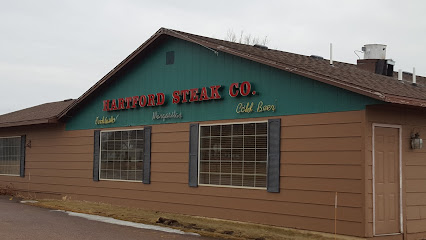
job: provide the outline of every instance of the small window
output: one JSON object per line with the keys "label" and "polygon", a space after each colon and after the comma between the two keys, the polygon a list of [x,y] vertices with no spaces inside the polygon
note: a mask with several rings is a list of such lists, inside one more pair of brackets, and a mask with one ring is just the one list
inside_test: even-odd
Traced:
{"label": "small window", "polygon": [[136,130],[102,131],[101,133],[100,170],[100,180],[114,180],[137,181],[142,181],[143,175],[144,149],[144,129],[140,129]]}
{"label": "small window", "polygon": [[175,56],[174,51],[168,51],[170,52],[166,52],[166,65],[169,65],[174,64]]}
{"label": "small window", "polygon": [[20,174],[21,147],[21,137],[9,137],[5,138],[0,138],[0,175],[8,175],[19,176]]}
{"label": "small window", "polygon": [[257,188],[266,188],[267,177],[268,133],[268,122],[255,122],[253,123],[230,124],[218,125],[201,125],[199,137],[199,184],[230,186]]}

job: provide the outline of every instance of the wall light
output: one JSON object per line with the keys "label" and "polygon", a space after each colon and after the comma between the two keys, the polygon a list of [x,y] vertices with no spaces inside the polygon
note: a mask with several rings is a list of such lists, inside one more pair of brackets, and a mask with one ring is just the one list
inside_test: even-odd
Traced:
{"label": "wall light", "polygon": [[423,144],[423,140],[420,137],[419,133],[415,133],[415,134],[411,136],[411,148],[414,149],[421,149]]}

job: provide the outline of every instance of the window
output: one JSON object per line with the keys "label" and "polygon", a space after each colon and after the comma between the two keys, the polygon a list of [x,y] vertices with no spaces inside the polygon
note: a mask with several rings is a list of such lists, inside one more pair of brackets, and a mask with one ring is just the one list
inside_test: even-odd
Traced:
{"label": "window", "polygon": [[243,187],[257,189],[265,189],[271,193],[280,193],[280,187],[281,125],[281,118],[276,118],[261,122],[241,123],[214,125],[201,125],[192,122],[189,126],[189,157],[188,172],[189,170],[188,183],[189,187],[198,187],[198,185],[211,186],[228,186]]}
{"label": "window", "polygon": [[21,158],[21,137],[9,137],[5,138],[0,138],[0,175],[13,175],[20,176]]}
{"label": "window", "polygon": [[144,161],[144,144],[145,134],[143,129],[139,129],[137,130],[102,131],[100,135],[100,165],[99,167],[100,179],[135,181],[142,181],[143,177]]}
{"label": "window", "polygon": [[199,184],[233,186],[259,188],[266,188],[267,182],[268,139],[268,122],[255,122],[253,123],[230,124],[218,125],[201,125],[199,131],[199,149]]}
{"label": "window", "polygon": [[166,52],[166,65],[169,65],[174,64],[175,56],[174,51],[168,51],[170,52]]}

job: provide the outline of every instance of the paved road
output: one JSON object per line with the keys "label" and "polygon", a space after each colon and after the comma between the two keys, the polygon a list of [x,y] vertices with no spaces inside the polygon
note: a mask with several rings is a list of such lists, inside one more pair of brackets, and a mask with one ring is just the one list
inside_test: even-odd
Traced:
{"label": "paved road", "polygon": [[92,240],[128,240],[132,239],[145,240],[169,239],[176,240],[213,240],[212,238],[208,238],[196,236],[167,233],[158,231],[148,230],[112,224],[89,220],[79,217],[74,217],[62,212],[52,211],[19,203],[15,200],[10,200],[4,196],[0,196],[0,239],[6,239],[45,240],[49,239],[60,240]]}

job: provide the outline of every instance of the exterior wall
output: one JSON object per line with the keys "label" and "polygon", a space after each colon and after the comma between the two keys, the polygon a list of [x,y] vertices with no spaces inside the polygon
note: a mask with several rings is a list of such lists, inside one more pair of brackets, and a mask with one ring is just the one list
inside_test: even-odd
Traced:
{"label": "exterior wall", "polygon": [[[0,136],[27,134],[27,141],[31,141],[31,148],[27,148],[25,178],[0,176],[0,185],[11,183],[25,196],[29,194],[38,198],[57,198],[68,196],[75,200],[99,201],[156,210],[251,222],[326,232],[334,232],[334,209],[335,192],[338,192],[337,225],[337,233],[347,235],[364,236],[365,218],[364,199],[364,140],[363,135],[365,111],[351,111],[336,113],[325,113],[285,116],[281,116],[281,193],[272,193],[262,190],[201,186],[194,188],[188,187],[189,131],[189,123],[152,125],[152,151],[151,184],[117,181],[93,181],[93,138],[94,130],[83,130],[65,131],[65,125],[0,130]],[[413,206],[426,197],[425,193],[416,196],[416,188],[409,188],[413,193],[409,201]],[[409,230],[415,231],[416,223],[421,224],[421,220],[413,220]],[[236,122],[242,120],[221,120],[202,123]],[[421,164],[421,160],[417,158],[412,160],[412,164]],[[414,214],[413,208],[410,218],[421,217]],[[257,118],[254,120],[265,120],[268,118]]]}
{"label": "exterior wall", "polygon": [[[366,148],[365,157],[367,165],[366,170],[366,188],[367,192],[366,197],[366,213],[367,219],[366,226],[368,238],[373,236],[373,226],[372,175],[372,123],[402,125],[402,185],[403,189],[402,194],[402,200],[404,239],[426,239],[426,148],[416,150],[410,149],[410,136],[412,132],[419,132],[421,137],[426,136],[426,112],[416,109],[403,108],[388,106],[372,106],[367,108],[366,113],[365,140]],[[401,235],[399,239],[403,239]]]}

